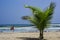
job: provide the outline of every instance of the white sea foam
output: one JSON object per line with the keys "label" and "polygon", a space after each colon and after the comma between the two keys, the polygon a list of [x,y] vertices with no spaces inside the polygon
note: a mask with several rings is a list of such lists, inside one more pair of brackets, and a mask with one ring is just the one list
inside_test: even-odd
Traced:
{"label": "white sea foam", "polygon": [[[36,26],[31,26],[29,27],[14,27],[15,31],[14,29],[14,32],[39,32],[37,28],[34,27]],[[51,31],[59,31],[60,29],[60,27],[49,27],[51,28],[47,28],[43,31],[48,31],[46,32]],[[0,31],[6,32],[10,32],[10,30],[11,32],[10,27],[0,27]]]}

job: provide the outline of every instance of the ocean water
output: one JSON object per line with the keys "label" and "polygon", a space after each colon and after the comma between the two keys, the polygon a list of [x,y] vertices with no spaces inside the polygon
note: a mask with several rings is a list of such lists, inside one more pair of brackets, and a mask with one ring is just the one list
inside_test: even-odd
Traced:
{"label": "ocean water", "polygon": [[[0,32],[39,32],[39,30],[33,25],[29,24],[3,24],[5,25],[0,25]],[[60,24],[49,24],[51,25],[47,27],[49,28],[45,28],[44,32],[48,32],[52,31],[52,32],[56,31],[60,31]],[[10,29],[12,25],[14,25],[14,31],[10,30]]]}

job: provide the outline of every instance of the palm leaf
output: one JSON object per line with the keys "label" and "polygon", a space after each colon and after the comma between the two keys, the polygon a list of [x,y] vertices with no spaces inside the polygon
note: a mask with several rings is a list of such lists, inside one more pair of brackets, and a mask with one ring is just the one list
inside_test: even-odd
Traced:
{"label": "palm leaf", "polygon": [[50,6],[44,11],[43,11],[39,8],[31,6],[26,6],[25,4],[25,8],[28,8],[32,10],[33,14],[32,18],[31,16],[25,18],[28,20],[35,25],[36,25],[36,27],[40,30],[44,30],[47,26],[49,22],[50,24],[50,21],[52,18],[55,6],[55,3],[51,2]]}

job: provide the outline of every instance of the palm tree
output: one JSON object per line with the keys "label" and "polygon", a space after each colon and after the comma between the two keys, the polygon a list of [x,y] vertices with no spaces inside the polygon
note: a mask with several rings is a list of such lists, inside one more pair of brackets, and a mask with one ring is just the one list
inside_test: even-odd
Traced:
{"label": "palm tree", "polygon": [[23,16],[22,18],[26,20],[28,20],[36,26],[36,29],[37,27],[40,32],[39,40],[43,40],[44,39],[43,34],[44,29],[48,27],[48,25],[51,21],[53,14],[55,6],[55,3],[51,2],[49,6],[48,6],[46,10],[44,10],[44,11],[39,8],[38,8],[31,6],[26,6],[25,4],[25,8],[30,8],[32,10],[33,14],[33,16]]}

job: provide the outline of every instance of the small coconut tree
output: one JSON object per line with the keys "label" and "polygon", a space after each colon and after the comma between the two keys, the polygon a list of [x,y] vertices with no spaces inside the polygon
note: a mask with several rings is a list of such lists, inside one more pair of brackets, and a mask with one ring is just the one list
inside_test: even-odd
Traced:
{"label": "small coconut tree", "polygon": [[32,10],[33,14],[33,16],[23,16],[22,19],[28,20],[36,26],[36,29],[37,27],[40,32],[39,40],[43,40],[44,39],[43,34],[44,29],[50,26],[47,25],[51,22],[51,21],[53,14],[55,6],[55,3],[51,2],[49,6],[48,6],[46,10],[44,10],[44,11],[39,8],[38,8],[31,6],[26,6],[25,4],[25,8],[30,8]]}

